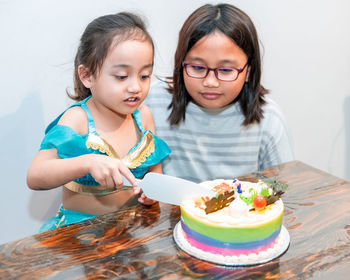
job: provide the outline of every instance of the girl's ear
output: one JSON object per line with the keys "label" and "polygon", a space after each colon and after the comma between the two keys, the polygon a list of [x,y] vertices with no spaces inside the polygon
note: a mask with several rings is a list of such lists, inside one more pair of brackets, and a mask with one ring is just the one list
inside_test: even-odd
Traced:
{"label": "girl's ear", "polygon": [[83,65],[79,65],[78,68],[78,74],[81,81],[86,88],[90,88],[92,87],[93,75],[91,75],[89,70]]}
{"label": "girl's ear", "polygon": [[245,82],[248,82],[249,80],[250,71],[251,67],[249,66],[248,65],[247,72],[245,79]]}

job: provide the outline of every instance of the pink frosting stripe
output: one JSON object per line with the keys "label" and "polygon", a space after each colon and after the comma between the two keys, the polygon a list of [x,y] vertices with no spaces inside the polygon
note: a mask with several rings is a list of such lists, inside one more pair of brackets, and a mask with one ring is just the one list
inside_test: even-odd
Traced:
{"label": "pink frosting stripe", "polygon": [[219,254],[225,256],[229,256],[238,255],[242,254],[247,255],[251,253],[258,253],[266,250],[273,247],[278,239],[278,237],[272,242],[264,246],[257,249],[231,249],[215,247],[201,243],[195,240],[188,236],[182,231],[186,239],[189,243],[190,245],[203,251],[215,254]]}

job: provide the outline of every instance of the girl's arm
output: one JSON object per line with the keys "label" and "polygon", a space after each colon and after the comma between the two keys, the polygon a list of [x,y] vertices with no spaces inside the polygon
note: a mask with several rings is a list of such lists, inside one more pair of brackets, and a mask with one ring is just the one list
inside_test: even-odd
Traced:
{"label": "girl's arm", "polygon": [[87,172],[88,168],[87,163],[83,156],[78,157],[69,159],[61,159],[57,156],[56,149],[50,149],[48,150],[40,150],[32,162],[28,171],[27,176],[27,184],[31,189],[35,190],[39,190],[52,189],[60,186],[68,182],[80,177],[84,176]]}
{"label": "girl's arm", "polygon": [[[45,190],[55,188],[76,179],[86,175],[91,174],[96,181],[102,186],[109,188],[119,187],[122,186],[122,181],[121,174],[135,186],[137,181],[131,172],[120,160],[103,155],[95,154],[89,154],[67,159],[62,159],[58,157],[56,149],[40,150],[32,162],[28,171],[27,178],[27,183],[30,188],[36,190]],[[87,120],[85,112],[79,107],[73,107],[65,112],[57,124],[69,126],[78,133],[82,134],[87,132]]]}
{"label": "girl's arm", "polygon": [[36,190],[46,190],[55,188],[76,179],[86,175],[90,173],[99,184],[107,188],[114,188],[121,187],[123,183],[121,176],[121,174],[134,185],[136,185],[136,181],[133,175],[130,171],[120,160],[103,155],[93,154],[89,154],[67,159],[62,159],[57,156],[56,149],[50,149],[48,150],[41,150],[34,159],[29,169],[27,176],[27,183],[30,188]]}

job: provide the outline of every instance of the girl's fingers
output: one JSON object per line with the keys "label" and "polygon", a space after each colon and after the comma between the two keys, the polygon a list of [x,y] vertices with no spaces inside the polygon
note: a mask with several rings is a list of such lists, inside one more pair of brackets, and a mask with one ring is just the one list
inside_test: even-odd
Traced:
{"label": "girl's fingers", "polygon": [[142,193],[140,197],[138,198],[138,202],[142,203],[143,205],[145,202],[145,200],[146,196]]}
{"label": "girl's fingers", "polygon": [[114,174],[113,172],[113,177],[114,183],[116,188],[121,188],[123,185],[123,181],[121,176],[118,170],[115,170]]}
{"label": "girl's fingers", "polygon": [[142,194],[139,198],[138,201],[143,204],[146,205],[151,205],[157,202],[158,201],[153,200],[149,198],[143,193]]}
{"label": "girl's fingers", "polygon": [[138,195],[141,191],[142,189],[138,187],[133,187],[133,191],[134,195]]}
{"label": "girl's fingers", "polygon": [[130,171],[128,167],[127,167],[123,164],[122,163],[119,167],[119,170],[122,175],[132,184],[132,186],[136,187],[137,185],[136,180],[134,176],[131,171]]}
{"label": "girl's fingers", "polygon": [[116,185],[113,179],[113,178],[108,176],[108,177],[105,178],[106,185],[104,186],[107,188],[115,188]]}

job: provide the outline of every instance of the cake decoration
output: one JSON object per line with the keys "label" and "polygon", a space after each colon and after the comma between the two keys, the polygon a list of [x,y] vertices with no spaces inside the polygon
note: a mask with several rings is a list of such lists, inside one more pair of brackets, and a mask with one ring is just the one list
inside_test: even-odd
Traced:
{"label": "cake decoration", "polygon": [[254,197],[253,201],[253,205],[256,210],[260,210],[264,209],[267,204],[267,200],[265,196],[261,195],[258,195]]}
{"label": "cake decoration", "polygon": [[270,178],[266,178],[266,179],[259,180],[268,186],[268,187],[272,188],[275,194],[278,193],[281,195],[285,192],[288,187],[288,184],[281,182],[274,180],[276,179]]}
{"label": "cake decoration", "polygon": [[236,186],[237,190],[237,192],[241,194],[242,192],[241,187],[241,183],[236,179],[234,179],[232,183]]}
{"label": "cake decoration", "polygon": [[260,180],[256,183],[236,180],[226,180],[220,179],[201,183],[201,184],[209,189],[212,195],[204,197],[188,197],[180,204],[181,214],[181,219],[174,232],[174,237],[179,246],[188,253],[201,259],[207,260],[222,264],[235,265],[247,265],[265,262],[281,254],[289,247],[289,233],[282,225],[282,219],[284,208],[281,196],[287,188],[286,184],[271,179],[266,182]]}
{"label": "cake decoration", "polygon": [[205,209],[205,213],[208,214],[219,210],[225,207],[229,206],[230,203],[235,199],[234,194],[234,190],[230,191],[226,191],[223,193],[221,193],[216,196],[205,202],[206,207]]}

